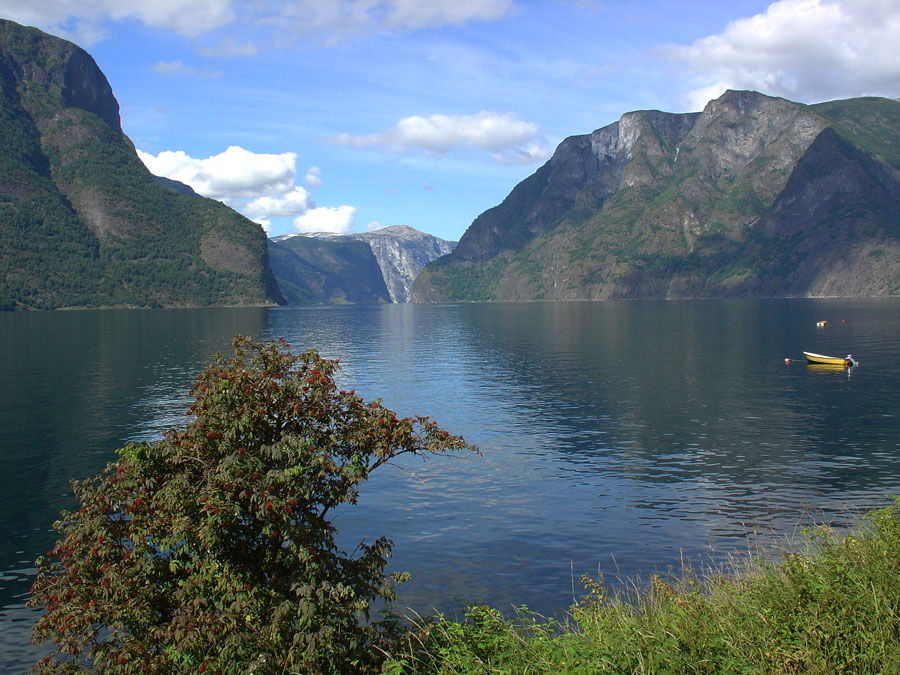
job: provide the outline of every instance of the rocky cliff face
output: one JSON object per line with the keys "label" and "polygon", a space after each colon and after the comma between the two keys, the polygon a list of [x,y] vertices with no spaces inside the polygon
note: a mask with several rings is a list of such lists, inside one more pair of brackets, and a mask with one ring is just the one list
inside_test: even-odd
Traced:
{"label": "rocky cliff face", "polygon": [[154,179],[137,157],[133,146],[121,130],[118,105],[107,80],[89,54],[67,41],[0,19],[0,309],[111,306],[190,306],[216,304],[261,304],[282,300],[268,265],[266,238],[261,228],[217,201],[181,194]]}
{"label": "rocky cliff face", "polygon": [[98,116],[114,133],[121,134],[119,107],[107,80],[90,55],[71,43],[5,20],[0,20],[0,35],[3,47],[2,69],[6,75],[4,93],[8,97],[17,98],[35,119],[44,122],[61,108],[75,108]]}
{"label": "rocky cliff face", "polygon": [[422,232],[410,227],[401,225],[387,227],[370,232],[341,235],[326,233],[317,233],[310,236],[338,241],[363,241],[369,245],[379,266],[392,302],[397,303],[404,303],[409,301],[413,284],[420,271],[430,262],[453,251],[456,244]]}
{"label": "rocky cliff face", "polygon": [[702,113],[676,115],[652,110],[625,114],[618,122],[586,135],[566,139],[543,167],[516,187],[503,203],[476,218],[453,254],[427,266],[414,285],[414,301],[458,300],[598,299],[620,297],[696,297],[816,295],[879,295],[900,293],[900,171],[900,102],[886,99],[861,99],[808,106],[752,92],[730,92],[709,103]]}

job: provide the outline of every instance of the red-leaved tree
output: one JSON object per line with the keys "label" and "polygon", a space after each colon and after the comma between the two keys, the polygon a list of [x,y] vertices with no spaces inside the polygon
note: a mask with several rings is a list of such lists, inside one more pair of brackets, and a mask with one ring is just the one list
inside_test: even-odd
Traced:
{"label": "red-leaved tree", "polygon": [[461,437],[452,436],[425,417],[400,419],[377,400],[367,404],[352,391],[338,390],[333,378],[338,361],[324,360],[314,351],[294,355],[283,341],[258,343],[237,335],[232,359],[219,356],[194,381],[190,423],[182,430],[172,430],[159,442],[127,445],[99,475],[73,484],[79,507],[54,524],[61,537],[46,557],[39,559],[30,604],[46,608],[33,630],[34,641],[53,641],[56,651],[36,664],[35,672],[160,673],[360,673],[377,666],[382,625],[368,620],[371,602],[392,599],[395,576],[384,573],[392,543],[382,537],[349,555],[338,548],[329,513],[340,504],[356,502],[359,486],[373,470],[400,455],[435,453],[471,448]]}

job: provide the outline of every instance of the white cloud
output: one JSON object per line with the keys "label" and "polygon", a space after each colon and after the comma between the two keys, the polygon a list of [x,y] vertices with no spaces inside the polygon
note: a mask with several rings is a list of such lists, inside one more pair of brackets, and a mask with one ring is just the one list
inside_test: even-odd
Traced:
{"label": "white cloud", "polygon": [[241,211],[250,218],[257,221],[269,219],[275,217],[296,217],[305,213],[311,208],[315,206],[306,190],[300,186],[296,186],[289,192],[280,196],[261,196],[242,206]]}
{"label": "white cloud", "polygon": [[384,0],[296,0],[281,4],[276,14],[260,18],[274,27],[283,42],[295,42],[298,34],[328,44],[333,44],[354,36],[370,34],[380,31],[410,32],[447,25],[460,25],[473,21],[488,21],[500,18],[513,7],[512,0]]}
{"label": "white cloud", "polygon": [[372,232],[386,227],[381,223],[377,221],[372,221],[366,226],[365,231],[368,232]]}
{"label": "white cloud", "polygon": [[[230,24],[238,19],[234,6],[240,7],[243,23],[266,25],[274,31],[281,43],[294,43],[299,36],[327,44],[332,44],[351,37],[383,31],[408,32],[447,25],[461,25],[471,21],[490,21],[501,17],[513,7],[513,0],[349,0],[276,0],[270,3],[235,3],[230,0],[79,0],[0,0],[0,16],[75,39],[81,44],[89,45],[106,37],[102,24],[107,21],[137,20],[153,27],[170,30],[180,35],[193,38]],[[200,49],[203,54],[217,56],[253,56],[258,49],[253,44],[238,44],[231,39],[214,46]]]}
{"label": "white cloud", "polygon": [[530,143],[517,147],[510,148],[502,152],[494,153],[493,156],[495,160],[503,164],[514,165],[525,165],[545,161],[549,156],[549,152],[543,141]]}
{"label": "white cloud", "polygon": [[180,0],[82,0],[76,2],[61,2],[57,0],[0,0],[0,16],[29,25],[33,25],[59,33],[80,36],[88,44],[90,39],[98,40],[105,35],[99,25],[106,20],[119,20],[135,19],[153,27],[167,29],[185,37],[194,37],[231,23],[235,17],[230,0],[193,0],[187,3]]}
{"label": "white cloud", "polygon": [[311,187],[320,187],[323,183],[321,179],[321,172],[318,166],[312,166],[308,168],[304,178],[305,182]]}
{"label": "white cloud", "polygon": [[296,153],[268,154],[254,153],[237,146],[231,146],[221,153],[204,159],[193,158],[182,151],[164,151],[155,156],[138,150],[138,155],[152,173],[174,179],[190,185],[199,194],[231,203],[241,199],[254,199],[267,195],[285,195],[295,189]]}
{"label": "white cloud", "polygon": [[345,205],[337,207],[320,207],[312,208],[293,220],[296,231],[301,232],[324,232],[347,233],[351,232],[356,211],[355,207]]}
{"label": "white cloud", "polygon": [[180,59],[169,62],[158,62],[151,67],[152,71],[165,75],[183,76],[207,78],[219,78],[223,75],[223,71],[215,71],[203,70],[184,64]]}
{"label": "white cloud", "polygon": [[383,6],[384,25],[390,28],[405,30],[438,27],[444,25],[460,25],[474,20],[487,21],[496,19],[507,13],[512,7],[512,0],[430,0],[426,2],[419,0],[392,0],[378,4]]}
{"label": "white cloud", "polygon": [[697,109],[727,88],[747,88],[802,101],[814,101],[866,94],[896,96],[900,93],[900,60],[897,46],[900,41],[900,0],[781,0],[770,5],[765,13],[731,22],[722,33],[703,38],[688,46],[669,46],[661,51],[666,57],[688,64],[695,73],[695,86],[688,96],[693,109]]}
{"label": "white cloud", "polygon": [[198,47],[196,51],[205,56],[215,58],[252,57],[259,53],[258,47],[251,42],[239,43],[233,38],[229,37],[222,40],[212,45],[203,47]]}
{"label": "white cloud", "polygon": [[93,45],[107,38],[109,33],[101,26],[93,22],[87,21],[75,21],[71,29],[58,31],[58,35],[79,45]]}
{"label": "white cloud", "polygon": [[520,120],[516,114],[482,111],[476,114],[456,116],[437,114],[428,117],[412,116],[401,119],[395,127],[382,132],[360,135],[341,134],[325,140],[336,144],[359,148],[378,147],[390,152],[405,154],[417,150],[421,150],[440,155],[452,150],[480,150],[490,152],[495,160],[505,163],[520,163],[521,157],[535,162],[548,156],[548,151],[543,148],[543,139],[538,135],[538,124]]}
{"label": "white cloud", "polygon": [[[352,231],[356,208],[352,206],[326,207],[317,206],[306,189],[295,184],[296,168],[296,154],[289,152],[278,154],[253,153],[238,146],[231,146],[222,153],[203,159],[194,158],[181,151],[163,151],[156,155],[137,150],[138,155],[152,173],[177,180],[189,185],[200,195],[221,200],[261,225],[269,233],[273,219],[292,218],[296,232],[328,232],[347,233]],[[313,165],[307,171],[306,178],[319,177],[320,171]]]}

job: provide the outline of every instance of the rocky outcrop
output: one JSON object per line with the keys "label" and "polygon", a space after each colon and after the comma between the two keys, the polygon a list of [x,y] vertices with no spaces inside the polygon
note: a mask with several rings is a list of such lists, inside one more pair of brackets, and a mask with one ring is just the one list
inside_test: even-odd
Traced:
{"label": "rocky outcrop", "polygon": [[160,182],[146,170],[120,126],[118,105],[107,80],[90,55],[67,41],[0,19],[0,309],[117,306],[176,306],[266,304],[282,300],[269,266],[265,234],[259,226],[219,202],[191,195],[172,183]]}
{"label": "rocky outcrop", "polygon": [[[50,36],[35,29],[26,28],[8,20],[0,20],[0,42],[2,49],[0,60],[14,81],[22,105],[39,125],[48,120],[62,108],[76,108],[97,116],[114,132],[121,134],[119,107],[108,81],[89,54],[72,43]],[[5,95],[12,95],[12,91],[5,91]]]}
{"label": "rocky outcrop", "polygon": [[715,297],[900,294],[900,194],[897,189],[900,164],[900,102],[871,97],[809,106],[752,92],[728,91],[699,113],[673,114],[654,111],[627,113],[617,122],[587,135],[567,138],[544,166],[517,186],[502,203],[478,217],[462,237],[456,252],[425,267],[414,285],[413,301]]}
{"label": "rocky outcrop", "polygon": [[540,233],[553,230],[566,215],[585,216],[600,208],[608,197],[624,186],[631,186],[642,179],[642,164],[633,161],[638,152],[645,152],[650,157],[661,156],[669,148],[677,144],[692,127],[699,114],[666,114],[655,110],[627,114],[619,121],[585,136],[574,136],[564,140],[548,162],[516,187],[502,203],[480,215],[462,236],[453,258],[464,260],[490,260],[503,250],[519,250]]}

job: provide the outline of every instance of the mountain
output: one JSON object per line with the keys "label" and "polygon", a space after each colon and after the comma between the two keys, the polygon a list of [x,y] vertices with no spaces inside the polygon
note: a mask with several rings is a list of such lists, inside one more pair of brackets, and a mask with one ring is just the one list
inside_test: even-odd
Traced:
{"label": "mountain", "polygon": [[259,226],[219,202],[192,195],[185,186],[150,175],[120,127],[119,107],[107,80],[88,53],[69,42],[7,20],[0,20],[0,309],[118,306],[178,306],[264,304],[283,300],[269,268],[265,234]]}
{"label": "mountain", "polygon": [[428,265],[414,282],[413,301],[825,296],[900,295],[900,102],[891,99],[865,98],[806,105],[747,91],[729,91],[697,113],[632,112],[593,133],[564,139],[548,162],[514,188],[502,203],[480,215],[464,234],[454,252]]}
{"label": "mountain", "polygon": [[413,283],[420,272],[426,265],[436,259],[453,251],[457,243],[445,240],[404,225],[386,227],[369,232],[349,234],[313,233],[308,236],[329,239],[333,241],[362,241],[368,243],[379,265],[392,301],[396,303],[404,303],[409,301]]}
{"label": "mountain", "polygon": [[387,302],[408,302],[414,280],[426,264],[452,251],[456,244],[405,226],[391,226],[370,232],[350,234],[312,233],[305,235],[284,235],[269,240],[270,254],[273,271],[288,302],[292,304],[322,303],[327,304]]}
{"label": "mountain", "polygon": [[287,235],[269,240],[269,255],[272,268],[278,284],[288,304],[367,304],[392,302],[379,266],[370,246],[364,241],[337,241],[297,235]]}

